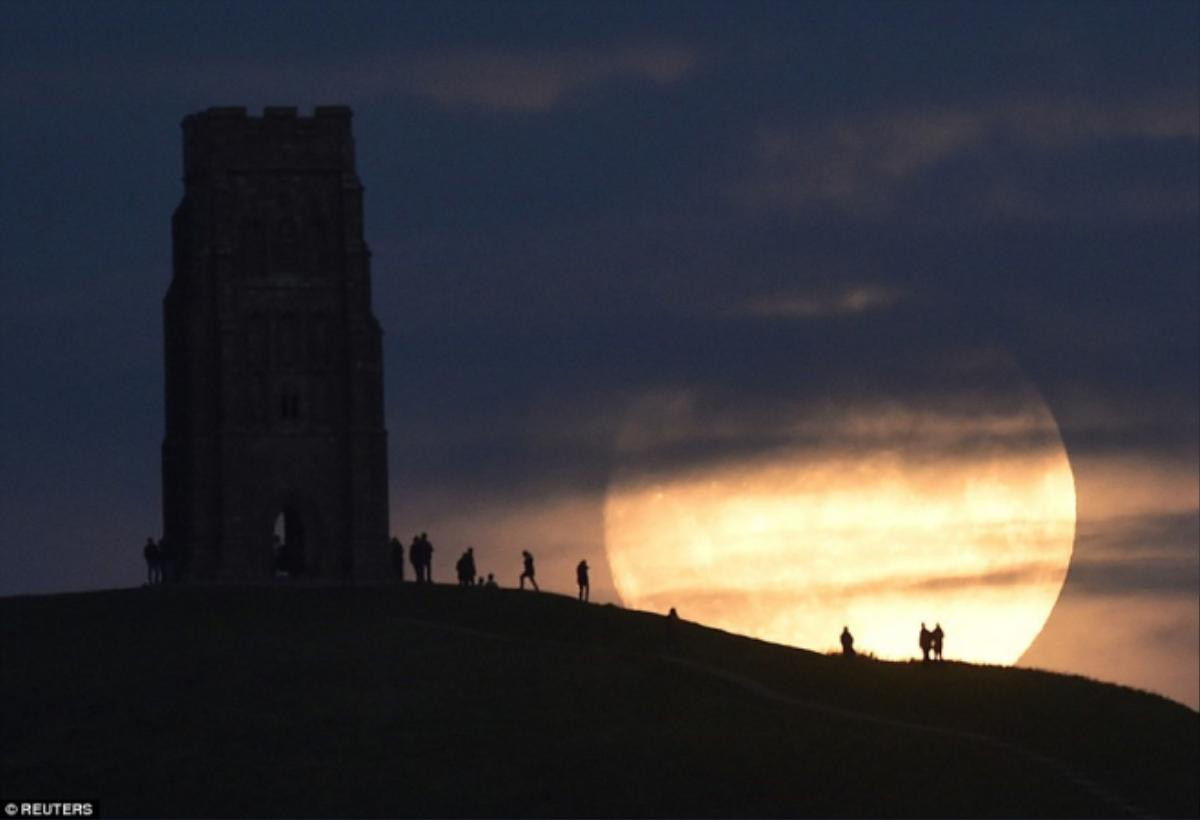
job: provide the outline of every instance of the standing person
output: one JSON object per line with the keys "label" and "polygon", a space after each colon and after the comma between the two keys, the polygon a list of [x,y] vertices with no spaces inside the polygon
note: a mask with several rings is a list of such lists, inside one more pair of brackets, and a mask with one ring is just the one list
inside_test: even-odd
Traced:
{"label": "standing person", "polygon": [[432,544],[428,538],[427,533],[422,532],[420,537],[422,545],[422,562],[424,573],[426,583],[432,583],[432,560],[434,549]]}
{"label": "standing person", "polygon": [[528,578],[533,587],[534,591],[540,591],[535,578],[534,558],[530,552],[526,550],[522,552],[523,558],[523,571],[519,578],[520,585],[520,589],[524,589],[525,578]]}
{"label": "standing person", "polygon": [[468,547],[456,564],[456,569],[458,580],[460,586],[473,586],[476,573],[472,547]]}
{"label": "standing person", "polygon": [[934,656],[937,661],[942,661],[942,652],[944,633],[939,623],[936,623],[934,629],[930,634],[931,648]]}
{"label": "standing person", "polygon": [[581,560],[577,566],[577,582],[579,586],[579,600],[585,602],[589,600],[590,591],[589,578],[589,568],[586,560]]}
{"label": "standing person", "polygon": [[147,584],[152,585],[161,581],[161,576],[160,553],[157,545],[152,537],[148,537],[143,548],[143,556],[146,562],[147,568]]}
{"label": "standing person", "polygon": [[420,536],[415,534],[409,549],[409,559],[414,571],[415,580],[418,584],[423,582]]}
{"label": "standing person", "polygon": [[391,553],[393,569],[398,580],[403,582],[405,574],[404,567],[404,548],[402,542],[397,538],[393,536],[390,542],[392,553]]}
{"label": "standing person", "polygon": [[856,654],[853,646],[854,642],[853,636],[848,629],[848,625],[844,627],[840,637],[844,657],[852,657]]}
{"label": "standing person", "polygon": [[919,637],[919,645],[921,649],[923,657],[923,662],[928,662],[930,659],[930,653],[932,642],[932,633],[927,629],[925,624],[922,621]]}
{"label": "standing person", "polygon": [[468,546],[464,558],[464,571],[465,585],[469,586],[474,585],[477,572],[474,557],[472,546]]}

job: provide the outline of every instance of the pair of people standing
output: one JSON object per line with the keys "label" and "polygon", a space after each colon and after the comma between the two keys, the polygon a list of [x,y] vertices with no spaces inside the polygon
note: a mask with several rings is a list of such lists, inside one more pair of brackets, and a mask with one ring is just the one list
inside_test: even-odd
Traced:
{"label": "pair of people standing", "polygon": [[932,653],[933,658],[940,661],[944,658],[942,653],[944,634],[939,622],[933,630],[928,630],[922,621],[919,637],[919,645],[922,651],[924,662],[929,662]]}
{"label": "pair of people standing", "polygon": [[417,583],[432,583],[431,574],[432,557],[434,549],[426,533],[423,532],[415,537],[409,549],[409,559],[414,569]]}
{"label": "pair of people standing", "polygon": [[165,537],[157,542],[152,537],[148,537],[143,548],[143,556],[147,566],[147,585],[161,584],[166,580],[175,580],[175,556]]}

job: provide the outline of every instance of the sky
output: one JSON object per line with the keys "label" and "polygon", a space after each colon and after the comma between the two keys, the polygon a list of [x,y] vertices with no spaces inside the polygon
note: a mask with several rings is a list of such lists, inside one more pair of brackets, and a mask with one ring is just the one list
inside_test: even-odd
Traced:
{"label": "sky", "polygon": [[170,276],[169,218],[182,193],[180,119],[212,105],[352,105],[377,315],[384,329],[393,529],[403,537],[428,530],[448,579],[453,555],[474,543],[481,570],[515,582],[521,548],[536,545],[542,584],[571,593],[576,560],[590,558],[594,600],[620,602],[604,554],[606,493],[648,404],[691,407],[660,468],[753,458],[799,436],[844,436],[846,417],[971,419],[1036,394],[1055,420],[1074,476],[1077,514],[1073,556],[1057,606],[1020,663],[1124,682],[1200,707],[1200,283],[1200,7],[1193,3],[219,3],[5,3],[0,39],[0,374],[0,595],[132,586],[142,579],[140,543],[160,530],[159,448],[164,428],[161,302]]}

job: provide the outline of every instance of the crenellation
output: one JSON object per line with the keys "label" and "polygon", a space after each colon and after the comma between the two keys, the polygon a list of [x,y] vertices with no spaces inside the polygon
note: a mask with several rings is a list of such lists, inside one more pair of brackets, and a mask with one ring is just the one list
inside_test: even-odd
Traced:
{"label": "crenellation", "polygon": [[245,108],[235,107],[210,108],[183,118],[185,178],[206,174],[221,174],[267,171],[302,173],[336,170],[356,180],[350,109],[344,106],[318,106],[312,116],[301,115],[295,106],[266,106],[261,116],[248,115]]}

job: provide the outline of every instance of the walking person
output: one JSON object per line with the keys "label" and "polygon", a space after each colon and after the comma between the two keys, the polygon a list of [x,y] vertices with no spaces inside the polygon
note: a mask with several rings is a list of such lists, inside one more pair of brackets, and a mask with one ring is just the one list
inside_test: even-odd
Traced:
{"label": "walking person", "polygon": [[520,585],[520,589],[524,589],[525,580],[528,578],[535,592],[540,591],[535,578],[534,557],[528,550],[522,551],[523,559],[523,571],[519,578]]}
{"label": "walking person", "polygon": [[579,588],[579,600],[583,602],[588,602],[590,593],[589,576],[589,568],[586,560],[581,560],[577,566],[577,581]]}

